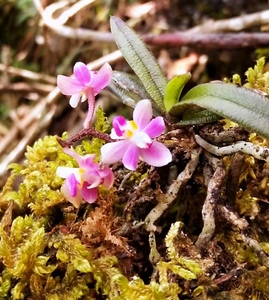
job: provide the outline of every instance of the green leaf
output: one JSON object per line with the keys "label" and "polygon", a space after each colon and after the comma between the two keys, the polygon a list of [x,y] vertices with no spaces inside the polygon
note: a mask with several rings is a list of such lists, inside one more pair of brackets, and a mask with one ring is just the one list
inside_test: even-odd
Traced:
{"label": "green leaf", "polygon": [[219,83],[208,83],[196,86],[187,93],[178,104],[174,105],[173,108],[168,112],[173,116],[182,116],[186,110],[195,105],[206,109],[216,114],[229,119],[252,131],[260,134],[269,139],[269,99],[251,90],[231,84]]}
{"label": "green leaf", "polygon": [[160,110],[164,112],[165,110],[163,102],[165,88],[167,81],[157,61],[151,52],[139,36],[120,19],[114,16],[112,16],[110,20],[111,30],[115,41],[120,50],[128,63],[142,82],[146,90],[151,97],[157,104]]}
{"label": "green leaf", "polygon": [[182,120],[176,125],[186,126],[189,125],[202,124],[214,122],[220,119],[220,116],[206,109],[197,106],[193,106],[186,110],[182,116]]}
{"label": "green leaf", "polygon": [[186,73],[186,74],[179,75],[174,77],[170,80],[166,86],[165,90],[164,99],[164,104],[166,111],[168,111],[177,103],[178,103],[180,95],[181,95],[183,89],[186,84],[190,79],[191,78],[191,74],[190,73]]}
{"label": "green leaf", "polygon": [[112,79],[110,83],[107,88],[108,90],[121,100],[124,104],[134,108],[137,103],[142,99],[147,99],[151,100],[153,108],[153,114],[156,116],[162,115],[162,112],[158,108],[155,102],[153,101],[140,80],[134,75],[119,71],[113,71]]}

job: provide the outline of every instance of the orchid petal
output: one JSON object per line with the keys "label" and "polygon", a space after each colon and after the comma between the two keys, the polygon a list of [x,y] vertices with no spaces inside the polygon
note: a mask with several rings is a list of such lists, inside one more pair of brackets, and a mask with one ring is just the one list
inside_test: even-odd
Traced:
{"label": "orchid petal", "polygon": [[153,141],[151,145],[148,149],[140,149],[140,155],[143,160],[148,164],[152,166],[159,167],[167,165],[172,160],[172,156],[168,148],[165,147],[162,143],[155,141]]}
{"label": "orchid petal", "polygon": [[143,131],[148,134],[148,135],[150,138],[154,138],[159,136],[163,133],[165,129],[165,125],[164,121],[162,117],[156,117],[155,119],[151,120],[149,124],[145,127]]}
{"label": "orchid petal", "polygon": [[133,115],[133,119],[135,123],[136,123],[139,130],[143,130],[148,124],[150,121],[152,117],[152,106],[150,101],[146,99],[138,102],[134,110]]}
{"label": "orchid petal", "polygon": [[63,75],[58,75],[57,78],[57,85],[60,90],[62,94],[67,95],[71,95],[78,94],[83,90],[84,86],[84,85],[80,83],[77,79],[68,77]]}
{"label": "orchid petal", "polygon": [[118,140],[122,139],[126,139],[125,138],[124,136],[118,136],[116,133],[114,128],[112,128],[111,131],[110,137],[115,140],[120,139]]}
{"label": "orchid petal", "polygon": [[83,186],[81,192],[82,190],[82,196],[85,201],[89,203],[92,203],[96,201],[98,196],[98,189],[96,188],[88,188],[88,184],[86,181]]}
{"label": "orchid petal", "polygon": [[87,100],[87,96],[86,96],[85,92],[83,92],[81,98],[81,102],[85,102]]}
{"label": "orchid petal", "polygon": [[96,95],[109,84],[112,78],[113,71],[112,70],[111,66],[107,63],[105,63],[96,74],[95,73],[92,79],[91,85],[94,89],[94,94]]}
{"label": "orchid petal", "polygon": [[125,167],[130,170],[135,170],[137,166],[139,158],[139,150],[137,146],[132,144],[131,144],[128,148],[123,157],[122,162]]}
{"label": "orchid petal", "polygon": [[92,79],[92,75],[90,71],[85,64],[81,62],[77,62],[74,66],[74,70],[73,68],[75,78],[82,84],[85,86],[89,85],[90,84]]}
{"label": "orchid petal", "polygon": [[58,167],[56,171],[56,175],[62,178],[66,178],[75,172],[74,171],[75,168],[65,167],[60,167],[62,166]]}
{"label": "orchid petal", "polygon": [[[93,162],[96,155],[94,154],[88,154],[84,156],[79,155],[78,153],[71,149],[67,147],[63,148],[63,150],[66,154],[67,154],[74,158],[77,162],[80,168],[80,169],[85,170],[90,169],[88,168],[93,168],[94,162]],[[76,168],[71,168],[69,169],[73,170]],[[66,167],[62,167],[60,168],[64,168]],[[75,171],[71,172],[74,173],[74,172]]]}
{"label": "orchid petal", "polygon": [[81,159],[81,156],[73,150],[67,147],[63,148],[63,151],[67,154],[72,157],[76,160],[77,160],[77,161]]}
{"label": "orchid petal", "polygon": [[93,169],[95,164],[93,161],[95,157],[95,154],[88,154],[84,156],[81,156],[79,154],[77,159],[76,159],[80,167],[81,168],[85,170],[85,172],[89,169]]}
{"label": "orchid petal", "polygon": [[102,184],[106,189],[110,189],[113,185],[114,181],[114,174],[111,169],[106,166],[104,170],[102,170],[102,172],[106,171],[106,175],[104,176],[102,176],[104,180]]}
{"label": "orchid petal", "polygon": [[71,174],[71,175],[67,177],[65,183],[69,190],[71,197],[75,197],[77,194],[79,182],[77,180],[75,175],[73,174]]}
{"label": "orchid petal", "polygon": [[130,141],[128,140],[123,140],[121,141],[109,143],[106,144],[101,147],[101,161],[105,163],[106,164],[112,164],[122,159],[124,155],[124,154],[128,148],[129,144],[130,146]]}
{"label": "orchid petal", "polygon": [[90,203],[94,202],[98,196],[98,186],[102,184],[109,189],[113,185],[114,175],[112,171],[106,166],[102,166],[101,170],[99,164],[93,162],[96,154],[89,154],[82,156],[77,153],[73,150],[68,148],[63,148],[64,152],[72,157],[78,162],[79,168],[59,167],[56,172],[57,175],[66,179],[62,187],[62,191],[68,201],[72,203],[75,207],[79,207],[83,199]]}
{"label": "orchid petal", "polygon": [[[121,137],[123,134],[125,130],[125,128],[127,124],[127,123],[124,117],[120,116],[116,116],[115,118],[114,116],[112,123],[114,130],[115,133],[117,137],[115,138]],[[112,135],[111,137],[113,138]]]}
{"label": "orchid petal", "polygon": [[96,172],[95,174],[92,172],[88,172],[87,174],[86,172],[84,179],[86,180],[84,181],[88,183],[87,189],[91,188],[95,188],[99,186],[102,182],[103,180],[100,175]]}
{"label": "orchid petal", "polygon": [[69,103],[72,108],[76,108],[79,102],[81,97],[80,98],[80,94],[75,94],[71,96],[69,102]]}
{"label": "orchid petal", "polygon": [[82,200],[82,196],[79,190],[77,194],[75,197],[73,197],[71,196],[70,191],[66,183],[64,183],[62,187],[62,192],[66,199],[68,201],[73,204],[76,208],[79,208],[80,205],[83,199]]}

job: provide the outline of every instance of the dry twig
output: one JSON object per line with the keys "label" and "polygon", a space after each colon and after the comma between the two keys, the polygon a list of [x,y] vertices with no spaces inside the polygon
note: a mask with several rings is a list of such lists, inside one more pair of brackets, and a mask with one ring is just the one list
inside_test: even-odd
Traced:
{"label": "dry twig", "polygon": [[[269,10],[263,11],[224,20],[210,20],[199,26],[180,32],[161,34],[157,36],[151,34],[142,36],[145,42],[151,45],[166,46],[181,46],[185,45],[213,49],[234,49],[250,47],[255,48],[259,46],[267,46],[269,42],[269,34],[265,33],[244,33],[236,34],[228,33],[226,34],[221,32],[227,32],[240,31],[250,27],[264,25],[269,23]],[[57,18],[53,18],[54,13],[67,6],[70,2],[63,1],[49,5],[44,9],[39,0],[33,0],[43,20],[44,24],[59,35],[67,38],[76,39],[87,41],[115,42],[110,32],[101,32],[88,29],[78,28],[74,28],[64,25],[66,21],[80,10],[95,1],[80,1],[69,7]]]}
{"label": "dry twig", "polygon": [[17,67],[7,66],[5,65],[0,63],[0,71],[4,72],[7,74],[18,76],[28,79],[36,81],[43,81],[48,83],[49,84],[55,85],[56,83],[56,78],[45,74],[37,73],[32,71],[16,68]]}
{"label": "dry twig", "polygon": [[251,14],[243,15],[236,17],[228,19],[220,20],[214,21],[216,20],[210,20],[205,22],[204,24],[196,26],[189,30],[189,33],[201,33],[199,32],[208,33],[212,33],[232,31],[240,31],[254,26],[258,26],[265,25],[269,23],[269,10],[264,10],[266,11],[256,12]]}

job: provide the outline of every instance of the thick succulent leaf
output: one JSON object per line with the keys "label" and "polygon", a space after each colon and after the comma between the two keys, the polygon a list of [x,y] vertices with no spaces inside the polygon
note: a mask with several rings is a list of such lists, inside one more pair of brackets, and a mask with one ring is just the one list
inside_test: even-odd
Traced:
{"label": "thick succulent leaf", "polygon": [[209,83],[207,84],[202,84],[195,87],[188,92],[178,104],[174,105],[172,109],[168,112],[173,116],[177,116],[178,117],[183,115],[185,111],[194,105],[207,109],[216,114],[229,119],[252,131],[256,132],[269,139],[269,99],[249,89],[238,87],[232,84],[218,83]]}
{"label": "thick succulent leaf", "polygon": [[166,86],[165,90],[164,99],[164,104],[166,111],[168,111],[177,103],[178,103],[180,95],[181,95],[183,89],[186,84],[190,79],[191,78],[191,74],[190,73],[186,73],[186,74],[179,75],[174,77],[170,80]]}
{"label": "thick succulent leaf", "polygon": [[107,88],[110,92],[111,92],[117,97],[122,100],[123,103],[134,108],[137,102],[141,100],[142,99],[149,99],[150,97],[146,91],[140,80],[135,76],[124,72],[118,71],[113,71],[113,74],[112,79],[110,83]]}
{"label": "thick succulent leaf", "polygon": [[160,108],[158,109],[164,112],[165,110],[163,102],[165,88],[167,81],[157,61],[151,52],[139,36],[120,19],[114,16],[112,16],[110,20],[111,30],[115,41],[127,62],[137,75],[145,87],[146,90],[154,101],[155,101]]}
{"label": "thick succulent leaf", "polygon": [[121,100],[124,104],[134,108],[137,102],[143,99],[147,99],[151,100],[153,108],[153,113],[156,117],[162,115],[162,112],[158,110],[157,104],[153,101],[140,80],[135,76],[124,72],[118,71],[113,71],[112,79],[110,83],[107,88],[108,90]]}
{"label": "thick succulent leaf", "polygon": [[180,125],[184,126],[189,125],[202,124],[214,122],[220,119],[220,116],[208,110],[194,105],[195,106],[193,106],[186,110],[182,116],[182,120],[176,125]]}

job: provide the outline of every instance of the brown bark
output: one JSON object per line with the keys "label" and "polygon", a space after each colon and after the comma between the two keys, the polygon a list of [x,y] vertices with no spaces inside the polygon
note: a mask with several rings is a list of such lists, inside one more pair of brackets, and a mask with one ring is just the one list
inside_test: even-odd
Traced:
{"label": "brown bark", "polygon": [[181,32],[174,32],[176,33],[162,34],[157,36],[151,35],[147,35],[143,36],[143,40],[149,45],[156,46],[177,47],[184,46],[188,46],[197,48],[210,49],[235,49],[246,48],[269,47],[269,33],[259,33],[261,32],[253,33],[204,33],[192,34]]}

